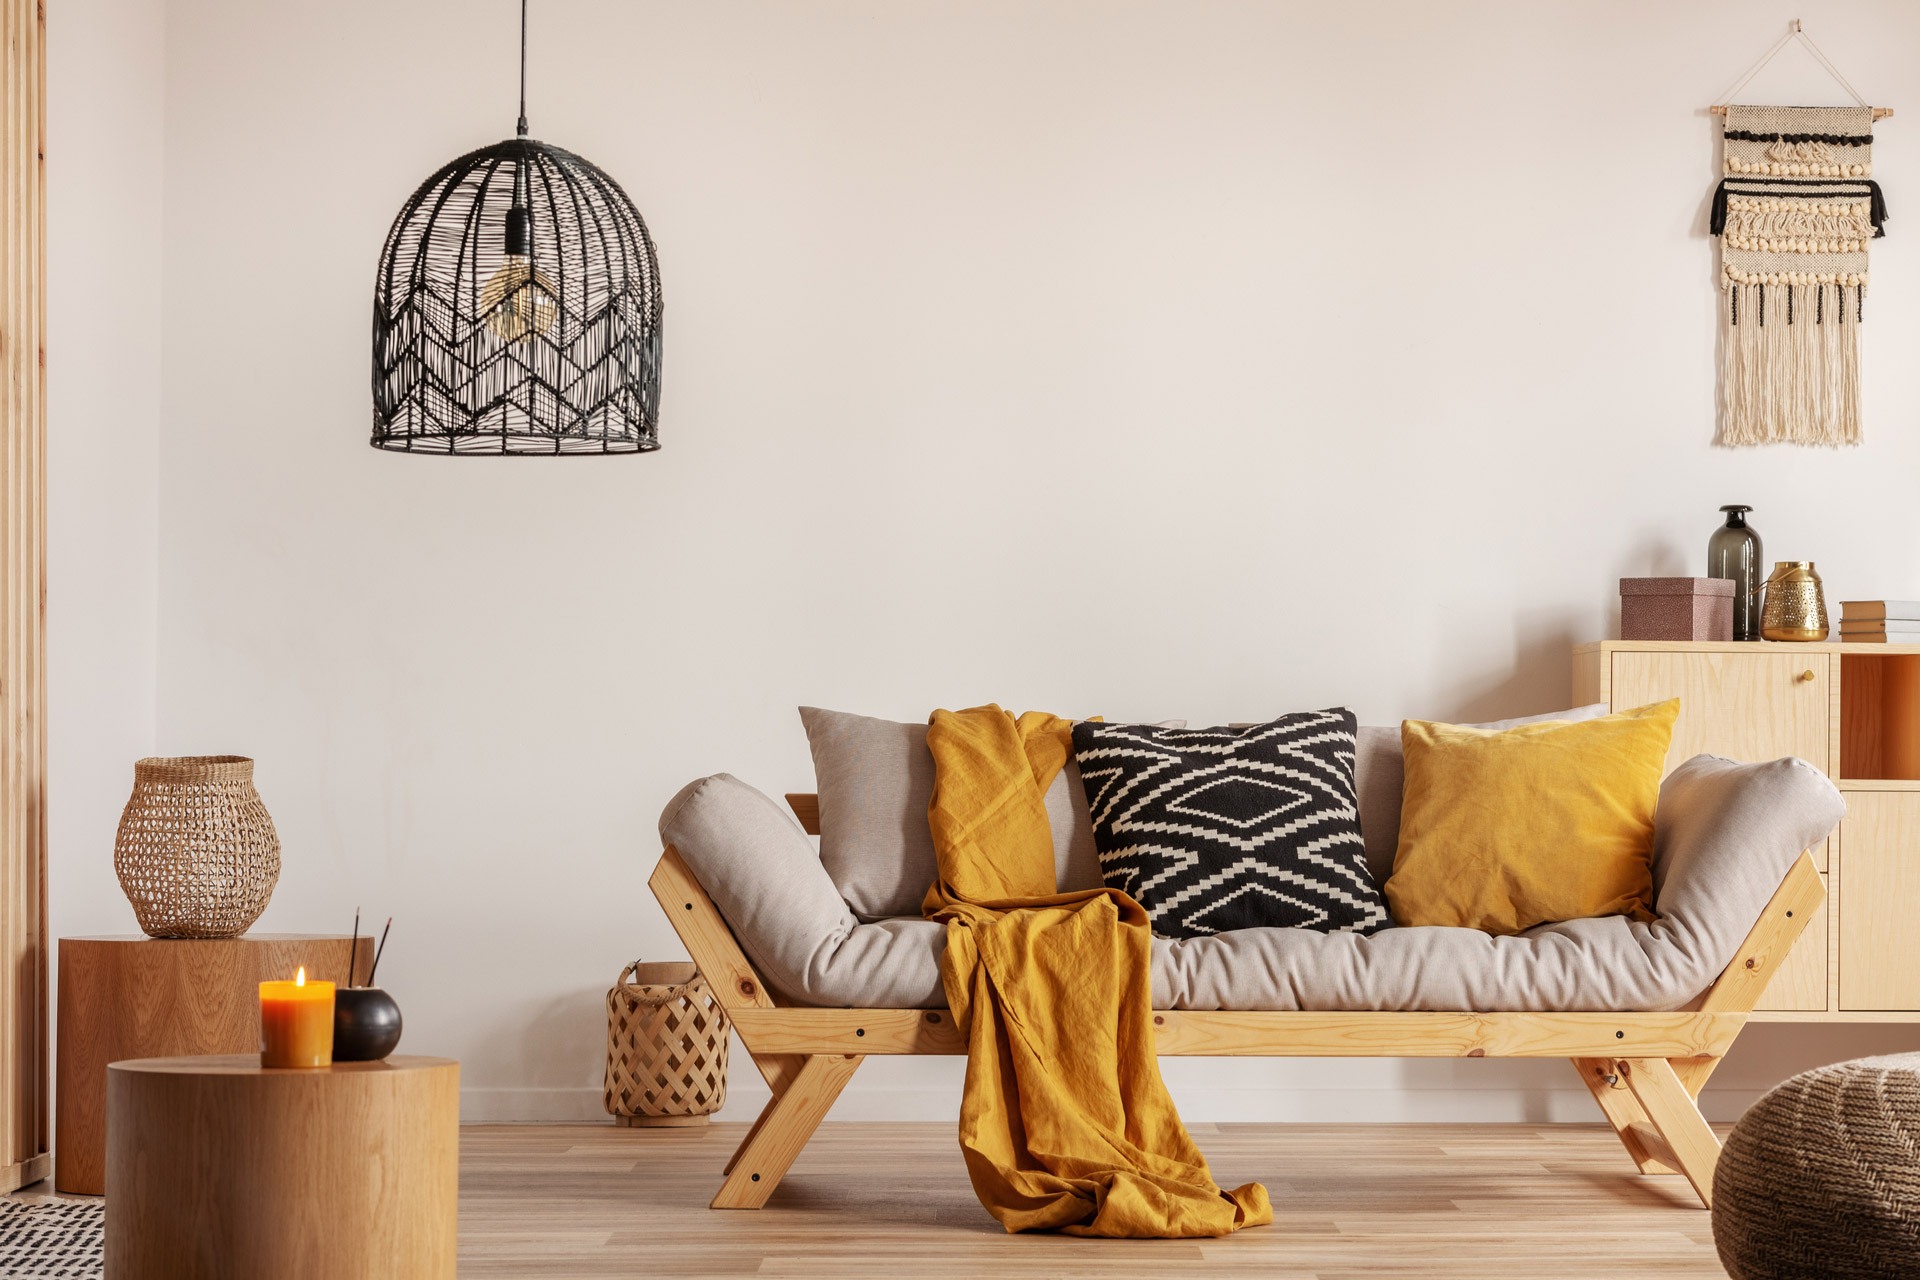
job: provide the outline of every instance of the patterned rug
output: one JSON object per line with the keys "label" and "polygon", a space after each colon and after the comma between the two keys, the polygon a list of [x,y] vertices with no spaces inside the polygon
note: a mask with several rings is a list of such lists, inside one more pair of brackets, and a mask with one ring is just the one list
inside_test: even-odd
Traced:
{"label": "patterned rug", "polygon": [[0,1198],[0,1276],[10,1280],[100,1280],[104,1264],[104,1206],[102,1201],[27,1203]]}

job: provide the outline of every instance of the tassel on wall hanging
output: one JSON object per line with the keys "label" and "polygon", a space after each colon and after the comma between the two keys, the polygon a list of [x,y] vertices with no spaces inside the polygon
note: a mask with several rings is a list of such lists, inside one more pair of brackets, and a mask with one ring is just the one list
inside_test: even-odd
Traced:
{"label": "tassel on wall hanging", "polygon": [[1872,124],[1892,110],[1867,106],[1794,21],[1787,34],[1724,96],[1731,97],[1789,42],[1800,40],[1861,105],[1835,108],[1729,105],[1712,109],[1724,116],[1722,177],[1712,205],[1711,230],[1721,241],[1719,443],[1730,446],[1782,443],[1830,446],[1860,442],[1860,330],[1865,318],[1870,240],[1885,235],[1886,206],[1872,168]]}

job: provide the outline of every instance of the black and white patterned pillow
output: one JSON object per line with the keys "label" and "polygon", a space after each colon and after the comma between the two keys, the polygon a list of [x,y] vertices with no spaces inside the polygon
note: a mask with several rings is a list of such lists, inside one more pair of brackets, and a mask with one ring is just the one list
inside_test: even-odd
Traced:
{"label": "black and white patterned pillow", "polygon": [[1368,933],[1391,923],[1383,895],[1367,874],[1355,789],[1356,722],[1352,711],[1340,708],[1286,715],[1269,723],[1241,728],[1172,729],[1146,724],[1077,723],[1073,746],[1089,806],[1105,884],[1127,892],[1147,910],[1156,934],[1178,939],[1262,926]]}

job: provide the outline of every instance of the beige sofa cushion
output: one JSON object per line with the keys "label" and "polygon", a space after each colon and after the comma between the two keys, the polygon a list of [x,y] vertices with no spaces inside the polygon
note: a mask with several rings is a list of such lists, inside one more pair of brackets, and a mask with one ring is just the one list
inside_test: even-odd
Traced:
{"label": "beige sofa cushion", "polygon": [[[923,896],[936,875],[936,858],[926,817],[934,783],[934,762],[925,740],[926,724],[899,722],[812,707],[799,708],[814,762],[820,818],[820,861],[856,917],[868,921],[919,914]],[[1101,875],[1088,809],[1077,766],[1069,760],[1044,796],[1055,850],[1057,884],[1064,890],[1099,887]]]}
{"label": "beige sofa cushion", "polygon": [[[1746,765],[1701,755],[1681,766],[1663,784],[1656,820],[1654,871],[1657,918],[1648,924],[1617,917],[1546,925],[1509,938],[1452,928],[1391,928],[1367,937],[1289,929],[1254,929],[1176,942],[1154,941],[1153,996],[1157,1008],[1279,1010],[1639,1011],[1683,1008],[1720,973],[1799,853],[1827,836],[1842,816],[1842,798],[1827,777],[1801,760]],[[805,1004],[858,1007],[938,1007],[943,1004],[938,967],[944,927],[914,917],[862,924],[853,917],[803,832],[779,804],[728,775],[715,775],[684,788],[661,816],[661,837],[680,851],[729,921],[749,957],[776,989]]]}

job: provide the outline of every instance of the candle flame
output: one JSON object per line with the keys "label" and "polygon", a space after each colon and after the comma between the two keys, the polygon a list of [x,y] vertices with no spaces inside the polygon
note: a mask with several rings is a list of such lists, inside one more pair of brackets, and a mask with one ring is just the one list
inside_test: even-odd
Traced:
{"label": "candle flame", "polygon": [[306,980],[304,966],[300,966],[297,970],[295,981],[295,986],[305,986]]}

